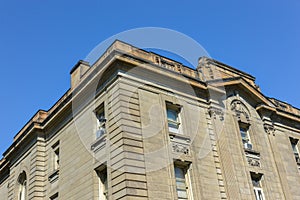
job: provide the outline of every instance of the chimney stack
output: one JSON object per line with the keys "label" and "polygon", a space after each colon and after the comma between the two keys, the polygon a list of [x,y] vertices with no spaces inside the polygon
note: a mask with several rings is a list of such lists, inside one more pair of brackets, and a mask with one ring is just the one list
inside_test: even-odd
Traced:
{"label": "chimney stack", "polygon": [[76,87],[79,84],[82,77],[90,68],[90,66],[88,62],[81,60],[79,60],[77,64],[72,68],[70,72],[71,78],[71,87],[72,89]]}

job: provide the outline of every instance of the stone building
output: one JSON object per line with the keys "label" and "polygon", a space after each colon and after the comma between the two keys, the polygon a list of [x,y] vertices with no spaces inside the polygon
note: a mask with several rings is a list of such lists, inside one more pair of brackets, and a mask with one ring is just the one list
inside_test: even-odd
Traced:
{"label": "stone building", "polygon": [[95,200],[140,199],[186,199],[191,200],[212,199],[260,199],[300,199],[300,178],[299,171],[300,163],[298,147],[300,135],[300,110],[282,101],[266,97],[255,83],[255,77],[210,58],[200,58],[197,69],[192,69],[173,60],[154,53],[145,51],[116,40],[91,67],[86,61],[79,61],[71,71],[71,88],[47,111],[39,110],[18,133],[10,147],[5,151],[0,162],[0,199],[16,200],[35,199]]}

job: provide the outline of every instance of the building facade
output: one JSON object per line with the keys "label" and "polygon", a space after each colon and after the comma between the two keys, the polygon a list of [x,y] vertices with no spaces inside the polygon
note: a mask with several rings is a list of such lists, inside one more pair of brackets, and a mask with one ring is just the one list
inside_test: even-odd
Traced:
{"label": "building facade", "polygon": [[282,101],[266,97],[255,83],[254,77],[210,58],[200,58],[197,69],[192,69],[164,56],[142,50],[120,41],[115,41],[91,67],[86,61],[79,61],[71,71],[71,88],[47,111],[39,110],[18,133],[0,161],[0,199],[16,200],[39,199],[93,200],[144,199],[180,199],[196,200],[205,199],[250,199],[254,200],[277,199],[300,199],[300,162],[298,149],[300,136],[300,110]]}

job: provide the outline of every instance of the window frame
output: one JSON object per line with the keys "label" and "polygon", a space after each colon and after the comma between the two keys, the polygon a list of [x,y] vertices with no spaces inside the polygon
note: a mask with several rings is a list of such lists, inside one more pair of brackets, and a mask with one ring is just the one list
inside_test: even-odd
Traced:
{"label": "window frame", "polygon": [[[185,162],[176,162],[175,160],[174,165],[174,176],[176,195],[178,200],[192,200],[193,198],[191,180],[190,175],[190,171],[191,163]],[[178,177],[177,178],[176,169],[181,169],[184,176],[184,178]],[[178,182],[178,180],[185,183],[184,184],[185,189],[180,188],[178,189],[177,180]],[[182,191],[185,191],[186,195],[186,198],[180,198],[179,195],[178,190]]]}
{"label": "window frame", "polygon": [[300,165],[300,157],[298,145],[299,141],[299,139],[291,137],[289,137],[290,141],[290,142],[292,149],[296,162],[297,165]]}
{"label": "window frame", "polygon": [[[166,114],[167,122],[168,132],[176,134],[183,134],[182,131],[181,114],[182,110],[182,106],[175,104],[174,104],[170,102],[166,102]],[[171,113],[175,114],[175,120],[170,117],[169,118],[169,113]]]}
{"label": "window frame", "polygon": [[58,141],[53,145],[52,146],[52,151],[53,153],[52,160],[53,166],[52,164],[53,171],[58,171],[60,167],[60,141]]}
{"label": "window frame", "polygon": [[[266,199],[264,195],[262,184],[263,174],[258,173],[250,172],[250,175],[253,189],[255,197],[256,200],[266,200]],[[254,184],[254,182],[257,182],[257,185]],[[260,191],[260,195],[259,193]]]}
{"label": "window frame", "polygon": [[108,171],[106,165],[102,165],[95,170],[97,175],[97,182],[98,186],[97,189],[98,199],[101,200],[107,200],[108,198]]}
{"label": "window frame", "polygon": [[19,187],[18,192],[18,200],[26,200],[27,198],[27,176],[24,170],[19,176],[18,179],[18,183]]}
{"label": "window frame", "polygon": [[[249,150],[253,150],[253,145],[250,134],[250,124],[246,123],[239,122],[239,132],[242,140],[243,146],[244,149]],[[245,137],[243,137],[242,132],[245,134]]]}
{"label": "window frame", "polygon": [[102,137],[107,134],[106,125],[106,120],[107,122],[105,109],[104,102],[98,106],[98,108],[94,110],[94,113],[97,120],[96,133],[95,135],[96,139],[96,140]]}
{"label": "window frame", "polygon": [[[263,189],[260,187],[253,187],[255,195],[256,200],[261,200],[265,200],[264,193],[263,194]],[[260,198],[260,194],[261,194],[262,195],[262,199]],[[259,191],[260,193],[259,195]]]}

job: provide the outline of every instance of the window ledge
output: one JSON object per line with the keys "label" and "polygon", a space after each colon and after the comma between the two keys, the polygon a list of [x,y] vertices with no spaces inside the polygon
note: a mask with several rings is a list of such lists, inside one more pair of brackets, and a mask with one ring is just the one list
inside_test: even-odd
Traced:
{"label": "window ledge", "polygon": [[101,137],[97,138],[97,140],[92,143],[91,146],[91,150],[95,152],[95,151],[99,150],[99,149],[104,147],[106,144],[106,134],[102,135]]}
{"label": "window ledge", "polygon": [[260,156],[260,152],[257,151],[253,149],[244,148],[246,155],[248,154],[257,155],[255,156]]}
{"label": "window ledge", "polygon": [[53,183],[54,182],[57,180],[58,180],[59,174],[59,169],[56,170],[51,173],[50,174],[48,178],[49,182]]}
{"label": "window ledge", "polygon": [[181,134],[170,132],[169,131],[169,136],[172,141],[174,138],[184,140],[188,143],[190,143],[191,140],[189,136]]}

